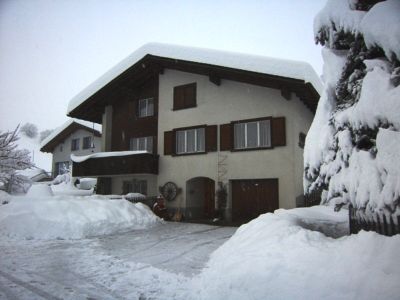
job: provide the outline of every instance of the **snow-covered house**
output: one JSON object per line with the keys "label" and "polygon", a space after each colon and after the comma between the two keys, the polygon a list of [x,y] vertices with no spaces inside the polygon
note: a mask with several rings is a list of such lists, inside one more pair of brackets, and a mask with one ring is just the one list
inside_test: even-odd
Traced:
{"label": "snow-covered house", "polygon": [[128,57],[71,100],[68,110],[69,116],[103,124],[102,144],[104,153],[75,159],[73,166],[73,176],[99,177],[98,191],[116,194],[138,192],[151,196],[157,195],[161,186],[168,201],[168,209],[179,209],[187,218],[213,217],[216,209],[224,205],[226,193],[226,215],[234,220],[250,219],[278,207],[289,208],[294,207],[296,197],[303,194],[302,176],[303,172],[303,144],[318,102],[321,83],[311,66],[306,63],[219,51],[162,44],[147,44]]}
{"label": "snow-covered house", "polygon": [[56,129],[47,137],[41,142],[41,147],[40,151],[45,152],[52,153],[52,170],[53,178],[61,174],[67,170],[72,166],[71,156],[72,154],[79,155],[87,155],[101,150],[101,126],[81,120],[71,119]]}

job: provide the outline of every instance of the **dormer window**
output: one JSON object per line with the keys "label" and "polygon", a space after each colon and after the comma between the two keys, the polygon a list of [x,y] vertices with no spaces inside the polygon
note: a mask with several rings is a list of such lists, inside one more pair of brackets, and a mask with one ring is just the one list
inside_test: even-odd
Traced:
{"label": "dormer window", "polygon": [[154,99],[152,98],[147,98],[145,99],[140,99],[138,102],[138,117],[146,117],[153,116],[154,114]]}

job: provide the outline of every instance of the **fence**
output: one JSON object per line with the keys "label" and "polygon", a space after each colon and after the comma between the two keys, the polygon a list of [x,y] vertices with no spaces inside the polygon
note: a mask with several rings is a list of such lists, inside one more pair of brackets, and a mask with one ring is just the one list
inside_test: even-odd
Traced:
{"label": "fence", "polygon": [[350,205],[349,208],[349,214],[350,234],[357,233],[361,230],[370,231],[374,231],[383,235],[392,236],[400,233],[400,215],[397,216],[393,215],[388,216],[384,214],[375,213],[367,218],[363,210],[359,210]]}
{"label": "fence", "polygon": [[315,205],[319,205],[321,202],[321,196],[322,190],[316,190],[311,193],[304,195],[304,206],[307,207],[313,206]]}

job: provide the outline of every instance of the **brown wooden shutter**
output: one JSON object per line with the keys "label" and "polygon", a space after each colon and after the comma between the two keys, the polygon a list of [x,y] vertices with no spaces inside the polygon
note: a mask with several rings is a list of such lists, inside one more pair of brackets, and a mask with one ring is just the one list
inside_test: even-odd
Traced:
{"label": "brown wooden shutter", "polygon": [[164,132],[164,155],[170,155],[174,154],[174,131],[168,131]]}
{"label": "brown wooden shutter", "polygon": [[229,124],[224,124],[220,125],[220,150],[223,151],[229,151],[233,149],[233,128],[232,124],[228,123]]}
{"label": "brown wooden shutter", "polygon": [[212,126],[207,126],[205,129],[205,142],[206,152],[212,152],[217,151],[217,125],[210,125]]}
{"label": "brown wooden shutter", "polygon": [[185,97],[184,89],[180,86],[176,86],[178,87],[174,87],[174,97],[173,110],[176,110],[184,108],[185,102],[184,103]]}
{"label": "brown wooden shutter", "polygon": [[184,89],[184,107],[195,107],[196,105],[196,83],[194,83],[192,84],[186,85]]}
{"label": "brown wooden shutter", "polygon": [[285,121],[285,117],[278,117],[276,118],[272,118],[271,123],[271,130],[272,134],[271,138],[272,144],[273,147],[280,146],[286,146],[286,134]]}

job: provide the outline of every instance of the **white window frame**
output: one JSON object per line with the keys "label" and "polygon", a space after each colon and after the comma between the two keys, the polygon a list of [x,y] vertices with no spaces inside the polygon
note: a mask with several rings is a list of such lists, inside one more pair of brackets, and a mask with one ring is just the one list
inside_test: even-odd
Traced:
{"label": "white window frame", "polygon": [[[178,130],[175,132],[176,144],[175,143],[176,154],[184,154],[201,153],[205,153],[205,142],[206,138],[205,136],[206,132],[204,127],[200,127],[196,128],[190,128],[186,129]],[[194,131],[194,151],[188,151],[188,132],[190,131]],[[184,151],[179,152],[178,149],[179,149],[178,144],[179,142],[178,137],[178,133],[180,132],[184,132],[183,137]],[[203,143],[199,144],[198,141],[199,130],[203,130]],[[203,146],[202,149],[199,147]]]}
{"label": "white window frame", "polygon": [[[132,151],[146,151],[149,153],[153,153],[154,141],[153,136],[149,136],[145,137],[134,137],[130,139],[129,149]],[[144,141],[144,149],[140,149],[141,140],[142,141]],[[151,149],[148,149],[149,143],[150,139],[151,141]]]}
{"label": "white window frame", "polygon": [[[146,117],[153,116],[154,114],[154,98],[147,98],[143,99],[139,99],[138,102],[138,117],[143,118],[141,117]],[[145,110],[144,114],[141,114],[142,112],[141,108],[143,103],[144,107],[145,105]],[[149,103],[151,100],[152,104],[151,109]]]}
{"label": "white window frame", "polygon": [[[243,122],[239,122],[234,124],[234,149],[237,150],[251,149],[264,148],[271,148],[271,121],[268,119],[264,119],[262,120]],[[248,135],[248,124],[252,124],[250,123],[256,123],[257,125],[257,145],[255,146],[249,146]],[[266,140],[267,144],[265,145],[261,145],[261,136],[260,134],[261,122],[268,122],[268,126],[269,132]],[[236,129],[239,125],[243,126],[244,124],[244,147],[238,147],[236,139],[237,136]]]}

